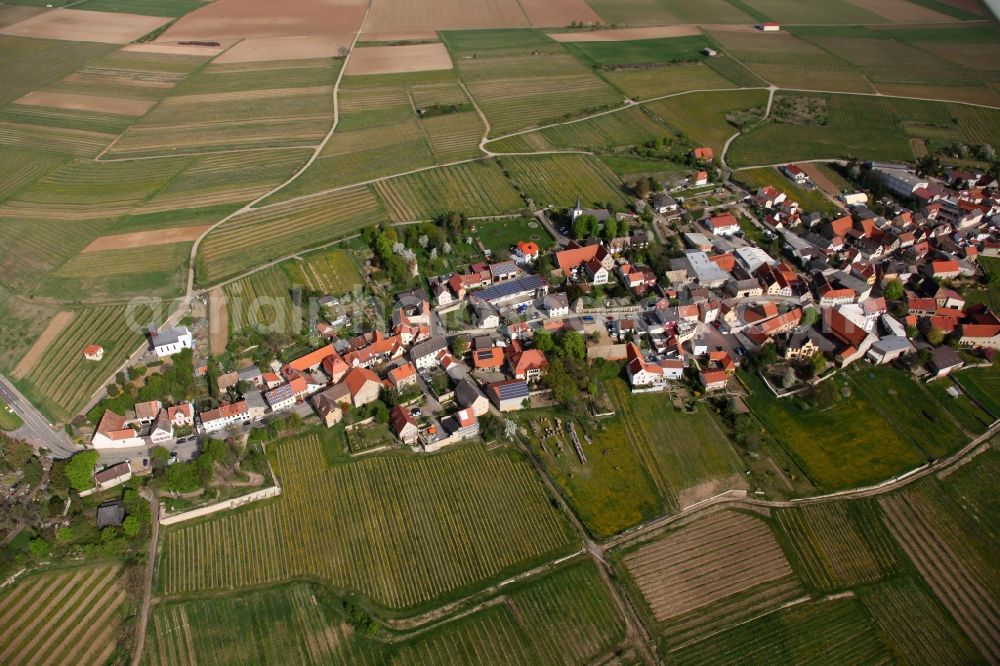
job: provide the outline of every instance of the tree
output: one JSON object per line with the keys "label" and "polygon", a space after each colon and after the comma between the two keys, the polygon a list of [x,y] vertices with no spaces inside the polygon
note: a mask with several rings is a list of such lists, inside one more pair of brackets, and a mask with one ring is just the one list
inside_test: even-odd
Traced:
{"label": "tree", "polygon": [[65,475],[69,482],[72,488],[78,491],[86,490],[94,486],[93,477],[94,469],[99,459],[99,452],[91,450],[78,453],[71,457],[65,468]]}
{"label": "tree", "polygon": [[792,366],[788,366],[785,372],[782,380],[782,384],[783,388],[788,389],[792,388],[796,382],[796,377],[794,369]]}
{"label": "tree", "polygon": [[154,470],[163,470],[168,464],[170,454],[169,450],[162,446],[153,446],[150,452],[150,459]]}
{"label": "tree", "polygon": [[141,525],[139,519],[135,516],[127,516],[123,522],[122,528],[126,536],[132,538],[137,537],[141,530]]}
{"label": "tree", "polygon": [[43,475],[43,471],[41,463],[36,456],[31,456],[22,468],[22,480],[26,483],[32,486],[36,486],[42,479]]}
{"label": "tree", "polygon": [[451,346],[451,352],[454,357],[459,358],[463,357],[468,352],[470,345],[468,337],[464,335],[459,335],[452,339]]}
{"label": "tree", "polygon": [[54,491],[58,493],[64,493],[70,489],[70,482],[66,475],[65,470],[67,463],[66,461],[56,461],[51,464],[49,475],[49,487]]}
{"label": "tree", "polygon": [[580,240],[585,239],[588,235],[591,227],[589,220],[590,216],[582,215],[573,220],[573,234],[575,239]]}
{"label": "tree", "polygon": [[904,286],[901,280],[897,279],[892,280],[885,286],[884,293],[885,298],[891,300],[900,300],[904,295]]}
{"label": "tree", "polygon": [[936,327],[931,327],[925,334],[927,341],[931,344],[936,346],[941,344],[944,341],[945,335],[944,331]]}
{"label": "tree", "polygon": [[564,355],[579,360],[583,360],[586,356],[586,340],[582,334],[575,332],[567,332],[561,337],[560,346]]}
{"label": "tree", "polygon": [[555,344],[552,334],[546,331],[537,331],[534,336],[533,339],[534,348],[537,350],[547,354],[555,350]]}
{"label": "tree", "polygon": [[605,221],[604,234],[606,239],[611,240],[618,237],[619,232],[617,219],[614,217],[610,217]]}
{"label": "tree", "polygon": [[44,539],[36,538],[29,541],[29,550],[33,558],[37,560],[41,560],[45,558],[50,554],[51,548],[51,544]]}

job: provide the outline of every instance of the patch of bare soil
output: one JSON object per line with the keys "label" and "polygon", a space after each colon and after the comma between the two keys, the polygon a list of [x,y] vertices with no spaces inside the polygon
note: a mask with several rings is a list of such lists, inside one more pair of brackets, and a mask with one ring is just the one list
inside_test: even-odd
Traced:
{"label": "patch of bare soil", "polygon": [[84,41],[115,44],[127,44],[151,32],[168,22],[169,18],[119,13],[58,8],[38,14],[0,29],[0,34],[37,38],[73,41]]}
{"label": "patch of bare soil", "polygon": [[210,227],[210,225],[196,225],[183,227],[170,228],[152,231],[138,232],[106,236],[95,239],[83,249],[82,253],[142,247],[194,241]]}
{"label": "patch of bare soil", "polygon": [[698,502],[709,498],[728,490],[744,490],[748,487],[745,480],[739,473],[718,479],[714,479],[686,488],[679,493],[678,501],[682,510]]}
{"label": "patch of bare soil", "polygon": [[96,112],[138,117],[144,115],[155,102],[151,100],[130,99],[79,94],[55,92],[33,91],[16,100],[14,104],[33,106],[49,107],[53,108]]}
{"label": "patch of bare soil", "polygon": [[198,40],[218,40],[242,38],[262,38],[304,36],[325,36],[358,32],[365,14],[366,0],[298,0],[292,3],[269,0],[217,0],[182,17],[165,32],[158,41],[172,42]]}
{"label": "patch of bare soil", "polygon": [[840,192],[839,188],[819,169],[812,163],[797,164],[820,189],[827,194],[831,196],[837,196]]}
{"label": "patch of bare soil", "polygon": [[575,22],[584,23],[602,23],[603,19],[583,0],[520,0],[523,9],[532,25],[540,27],[567,26]]}
{"label": "patch of bare soil", "polygon": [[449,54],[443,43],[431,43],[397,46],[383,46],[359,48],[355,49],[347,65],[345,75],[359,75],[416,72],[422,71],[447,70],[452,69],[452,62]]}
{"label": "patch of bare soil", "polygon": [[211,353],[215,355],[222,354],[226,349],[228,342],[228,316],[227,305],[223,288],[215,288],[209,294],[209,331]]}
{"label": "patch of bare soil", "polygon": [[318,36],[268,37],[249,38],[241,41],[213,61],[221,64],[230,63],[261,62],[283,60],[301,60],[323,58],[345,57],[349,51],[355,34],[348,32]]}

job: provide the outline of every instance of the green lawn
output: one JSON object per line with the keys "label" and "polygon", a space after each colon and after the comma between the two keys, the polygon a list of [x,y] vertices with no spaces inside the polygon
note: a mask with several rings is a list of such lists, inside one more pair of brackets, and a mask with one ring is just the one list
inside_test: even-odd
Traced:
{"label": "green lawn", "polygon": [[491,250],[494,256],[506,252],[519,241],[532,241],[539,245],[540,251],[544,252],[552,246],[553,240],[546,230],[534,218],[520,218],[510,220],[478,221],[476,235],[487,249]]}
{"label": "green lawn", "polygon": [[990,424],[995,420],[993,416],[986,412],[970,399],[966,394],[962,393],[955,397],[948,393],[948,388],[956,388],[949,379],[940,379],[925,385],[937,401],[941,409],[951,414],[960,424],[967,431],[974,434],[981,434],[987,430]]}
{"label": "green lawn", "polygon": [[691,169],[676,163],[667,161],[615,155],[602,155],[599,159],[616,174],[625,179],[632,179],[649,176],[666,179],[687,174]]}
{"label": "green lawn", "polygon": [[908,439],[912,445],[936,457],[942,457],[957,449],[968,440],[948,414],[936,409],[926,389],[906,374],[888,366],[868,367],[859,364],[856,371],[851,373],[850,384],[863,395],[876,412],[889,422],[896,433]]}
{"label": "green lawn", "polygon": [[[593,444],[583,446],[589,462],[585,465],[581,464],[568,441],[561,451],[552,438],[546,438],[544,450],[534,436],[529,436],[533,447],[549,473],[561,487],[577,514],[592,533],[599,537],[609,537],[627,528],[654,517],[662,512],[663,500],[627,436],[625,427],[620,418],[601,421],[605,429],[592,435]],[[530,433],[529,422],[545,416],[552,417],[555,413],[533,411],[522,413],[522,426]]]}
{"label": "green lawn", "polygon": [[699,60],[707,58],[700,50],[713,45],[704,35],[693,36],[629,41],[588,42],[567,43],[568,50],[589,65],[596,67],[654,63],[661,64],[679,61]]}
{"label": "green lawn", "polygon": [[[591,433],[592,444],[582,440],[587,463],[580,463],[566,435],[562,450],[552,436],[544,438],[544,448],[533,434],[529,438],[542,462],[560,486],[589,530],[598,537],[610,536],[664,512],[674,512],[699,500],[727,489],[744,487],[742,462],[706,407],[700,407],[693,413],[675,410],[666,394],[632,395],[622,381],[615,379],[605,384],[617,416],[599,421],[601,430]],[[548,410],[536,410],[525,416],[525,431],[531,433],[530,421],[538,419],[565,416]]]}
{"label": "green lawn", "polygon": [[830,408],[817,408],[797,397],[777,400],[757,375],[742,374],[743,379],[752,392],[746,401],[774,437],[780,441],[798,461],[821,490],[830,491],[875,483],[919,466],[926,457],[912,445],[855,390],[849,398],[838,397],[845,381],[841,378],[833,379],[838,399]]}
{"label": "green lawn", "polygon": [[977,401],[995,417],[1000,419],[1000,368],[995,363],[992,367],[984,368],[972,368],[959,372],[956,377],[967,394]]}
{"label": "green lawn", "polygon": [[965,290],[964,295],[968,303],[984,303],[996,312],[1000,310],[1000,258],[994,257],[980,257],[979,262],[985,273],[988,281],[986,285],[980,288]]}
{"label": "green lawn", "polygon": [[22,419],[15,413],[11,409],[6,403],[0,401],[0,430],[7,431],[12,431],[17,429],[23,425]]}

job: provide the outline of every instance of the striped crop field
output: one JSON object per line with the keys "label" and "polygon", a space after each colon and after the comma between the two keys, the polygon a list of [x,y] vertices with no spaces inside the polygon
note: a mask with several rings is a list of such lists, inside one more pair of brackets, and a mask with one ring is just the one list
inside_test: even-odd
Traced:
{"label": "striped crop field", "polygon": [[644,106],[669,125],[682,132],[695,145],[711,146],[717,155],[721,153],[725,141],[738,130],[725,120],[728,113],[758,108],[762,111],[766,105],[768,95],[766,90],[749,90],[743,91],[695,92],[649,103]]}
{"label": "striped crop field", "polygon": [[392,663],[416,666],[441,663],[495,664],[557,664],[562,665],[590,663],[619,644],[625,638],[625,626],[593,565],[588,562],[578,562],[507,593],[504,600],[457,621],[446,622],[403,644],[391,658]]}
{"label": "striped crop field", "polygon": [[[19,382],[21,388],[45,413],[58,420],[67,420],[77,412],[126,358],[141,345],[144,337],[141,327],[151,323],[149,307],[109,306],[87,308],[77,312],[71,323],[58,334],[46,348],[41,358]],[[94,343],[102,345],[105,351],[102,360],[97,362],[86,360],[83,356],[83,348]]]}
{"label": "striped crop field", "polygon": [[153,666],[182,663],[337,664],[442,664],[454,662],[503,665],[517,663],[565,665],[587,663],[623,641],[625,626],[592,563],[578,561],[523,584],[506,588],[503,596],[493,598],[472,614],[459,618],[446,618],[413,636],[387,641],[381,636],[365,637],[347,624],[338,601],[319,586],[300,583],[211,599],[164,603],[155,607],[142,663]]}
{"label": "striped crop field", "polygon": [[188,263],[190,256],[191,243],[173,243],[168,244],[93,252],[78,254],[49,274],[37,289],[38,294],[69,300],[90,301],[127,298],[132,296],[147,297],[169,297],[180,294],[186,285]]}
{"label": "striped crop field", "polygon": [[571,540],[567,527],[527,465],[510,451],[487,453],[478,445],[464,446],[439,455],[417,458],[409,454],[374,456],[329,467],[317,436],[305,436],[279,445],[275,451],[283,492],[279,499],[243,511],[166,531],[159,570],[160,590],[166,595],[228,590],[306,576],[327,581],[338,589],[355,590],[378,605],[396,609],[411,608],[445,595],[512,572],[566,550]]}
{"label": "striped crop field", "polygon": [[603,72],[602,75],[629,97],[636,100],[649,99],[685,91],[730,88],[734,87],[733,83],[711,66],[713,58],[705,62],[684,63],[650,68],[622,68]]}
{"label": "striped crop field", "polygon": [[586,204],[600,204],[611,203],[621,208],[628,204],[628,199],[623,195],[620,180],[596,158],[591,155],[541,155],[537,156],[511,156],[502,158],[501,164],[509,174],[509,178],[524,196],[531,199],[536,206],[572,206],[579,197]]}
{"label": "striped crop field", "polygon": [[287,150],[269,150],[209,155],[199,158],[150,199],[142,203],[135,209],[135,213],[146,213],[234,204],[245,204],[265,194],[292,176],[305,162],[311,153],[308,149],[291,149]]}
{"label": "striped crop field", "polygon": [[882,522],[882,515],[877,503],[858,501],[852,502],[830,503],[776,511],[777,522],[802,563],[808,578],[817,588],[826,591],[850,587],[879,580],[898,570],[901,554]]}
{"label": "striped crop field", "polygon": [[5,145],[63,154],[79,157],[92,158],[96,157],[114,140],[116,135],[110,133],[0,121],[0,141]]}
{"label": "striped crop field", "polygon": [[229,331],[233,333],[256,326],[269,327],[282,331],[293,330],[288,324],[291,320],[293,303],[290,294],[291,285],[284,271],[278,267],[271,267],[228,284],[224,287],[229,323]]}
{"label": "striped crop field", "polygon": [[663,623],[732,596],[744,593],[763,583],[783,580],[792,575],[792,570],[771,530],[764,521],[751,515],[723,510],[629,550],[622,557],[622,564],[641,596],[644,605],[657,623]]}
{"label": "striped crop field", "polygon": [[65,162],[65,158],[54,155],[4,146],[0,146],[0,202],[14,195],[19,191],[45,175]]}
{"label": "striped crop field", "polygon": [[767,614],[718,634],[711,635],[672,654],[672,663],[681,665],[710,664],[779,664],[826,663],[847,666],[863,666],[893,663],[893,655],[881,639],[866,610],[856,598],[798,604]]}
{"label": "striped crop field", "polygon": [[862,601],[873,617],[878,626],[908,663],[946,666],[977,663],[981,658],[954,621],[922,586],[910,578],[899,578],[889,582],[865,588],[860,594]]}
{"label": "striped crop field", "polygon": [[196,266],[198,283],[205,284],[238,274],[268,261],[355,234],[364,226],[382,221],[384,217],[380,203],[367,187],[356,187],[254,210],[236,216],[217,227],[207,235],[199,248]]}
{"label": "striped crop field", "polygon": [[486,160],[423,171],[375,182],[375,189],[384,201],[390,218],[395,222],[429,219],[443,212],[460,211],[470,216],[481,216],[515,211],[523,208],[524,203],[517,192],[505,178],[501,169],[494,160]]}
{"label": "striped crop field", "polygon": [[58,168],[22,191],[0,208],[0,212],[27,218],[72,220],[106,218],[124,214],[134,206],[166,185],[189,165],[190,158],[105,163],[86,160],[75,161]]}
{"label": "striped crop field", "polygon": [[956,104],[951,104],[948,108],[957,119],[964,135],[971,143],[996,145],[1000,144],[1000,111],[993,109],[988,109]]}
{"label": "striped crop field", "polygon": [[374,642],[364,639],[339,617],[330,615],[317,599],[310,584],[297,583],[292,585],[225,597],[156,605],[151,617],[141,663],[147,666],[173,666],[177,664],[203,664],[246,663],[282,665],[291,663],[302,664],[366,665],[380,663]]}
{"label": "striped crop field", "polygon": [[421,121],[422,125],[437,163],[445,163],[480,156],[479,144],[485,129],[479,116],[473,111],[469,111],[430,117]]}
{"label": "striped crop field", "polygon": [[118,582],[120,567],[116,565],[101,565],[62,570],[32,576],[17,583],[0,598],[0,664],[73,664],[98,666],[105,664],[117,647],[119,612],[126,599],[126,593]]}
{"label": "striped crop field", "polygon": [[621,104],[624,99],[621,94],[568,52],[564,46],[553,41],[539,31],[504,31],[504,35],[486,36],[481,33],[456,31],[449,34],[445,42],[453,52],[460,76],[488,119],[493,137],[583,114],[590,110]]}
{"label": "striped crop field", "polygon": [[669,129],[654,120],[640,108],[632,107],[621,111],[605,114],[592,119],[544,129],[539,131],[555,148],[610,148],[640,144],[663,137],[670,133]]}
{"label": "striped crop field", "polygon": [[933,593],[956,621],[979,652],[989,661],[1000,661],[1000,636],[995,629],[1000,623],[1000,614],[996,602],[1000,592],[1000,580],[996,575],[994,544],[981,533],[979,527],[957,502],[949,499],[934,482],[927,482],[881,499],[880,504],[885,513],[888,527]]}
{"label": "striped crop field", "polygon": [[332,85],[341,64],[340,59],[298,61],[277,66],[273,63],[246,63],[238,65],[211,65],[188,77],[154,108],[125,132],[108,152],[109,157],[131,157],[194,153],[232,149],[303,146],[317,144],[329,130],[332,113]]}
{"label": "striped crop field", "polygon": [[0,269],[7,284],[16,290],[25,291],[35,288],[50,270],[74,256],[106,230],[111,221],[104,219],[93,220],[81,219],[69,223],[65,220],[39,219],[4,214],[4,209],[0,208]]}

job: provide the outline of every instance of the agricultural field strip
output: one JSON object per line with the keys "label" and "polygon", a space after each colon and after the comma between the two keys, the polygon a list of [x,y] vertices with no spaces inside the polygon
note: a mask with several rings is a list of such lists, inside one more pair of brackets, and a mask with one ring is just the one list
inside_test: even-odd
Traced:
{"label": "agricultural field strip", "polygon": [[[681,529],[640,547],[625,557],[624,562],[658,621],[665,620],[750,588],[764,581],[782,578],[791,574],[792,570],[774,536],[762,521],[744,514],[731,512],[714,514],[701,523]],[[721,578],[710,583],[704,583],[704,576],[725,572]],[[724,543],[720,549],[717,541]]]}
{"label": "agricultural field strip", "polygon": [[660,494],[672,511],[679,508],[676,501],[679,490],[671,488],[663,472],[656,463],[656,457],[652,450],[653,446],[643,428],[635,424],[636,415],[629,402],[629,398],[624,392],[624,388],[616,382],[608,392],[615,403],[616,408],[622,416],[622,421],[629,439],[655,484]]}
{"label": "agricultural field strip", "polygon": [[990,660],[1000,660],[1000,637],[996,630],[1000,623],[997,601],[973,578],[963,565],[962,561],[927,521],[926,517],[912,494],[881,499],[890,529],[936,596],[952,615],[983,655]]}

